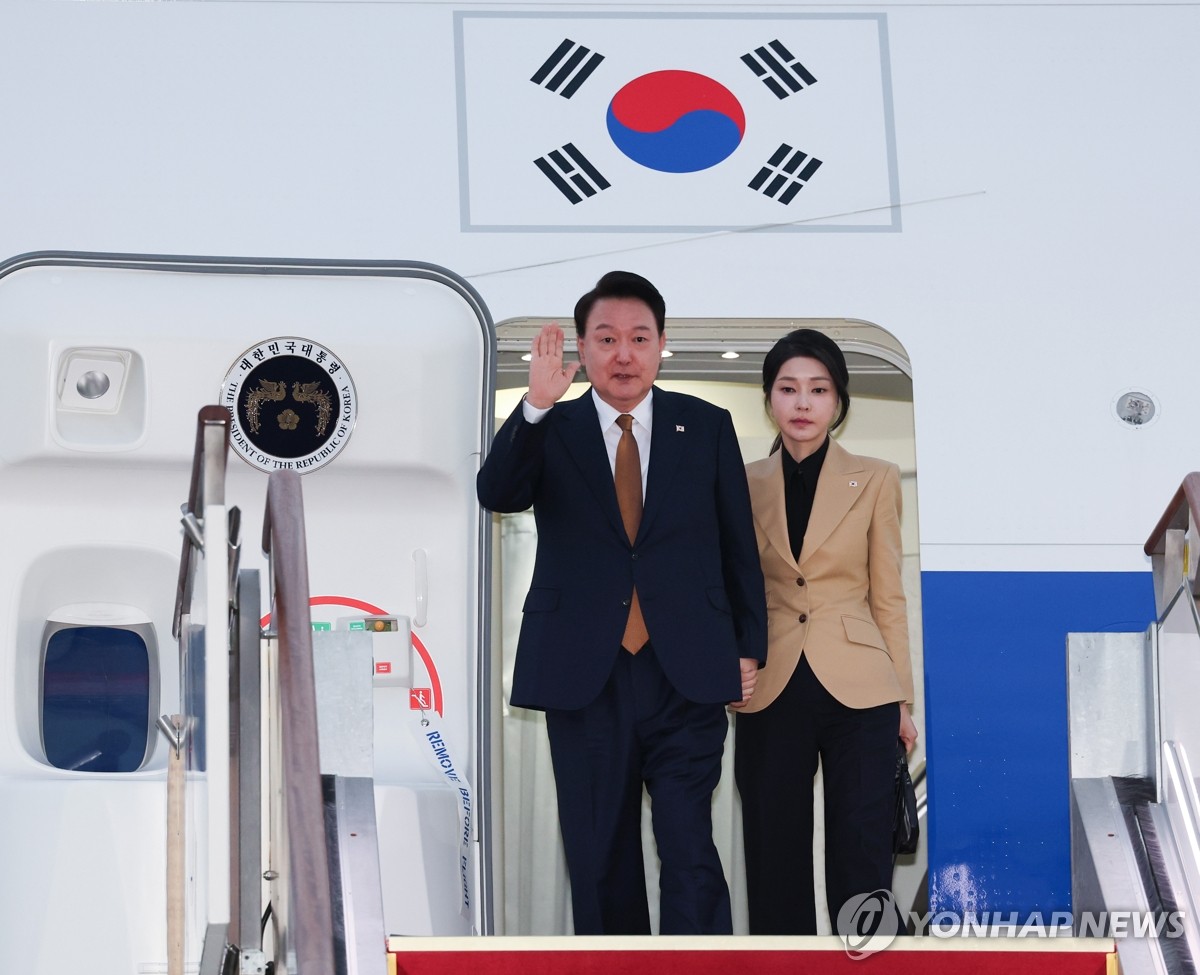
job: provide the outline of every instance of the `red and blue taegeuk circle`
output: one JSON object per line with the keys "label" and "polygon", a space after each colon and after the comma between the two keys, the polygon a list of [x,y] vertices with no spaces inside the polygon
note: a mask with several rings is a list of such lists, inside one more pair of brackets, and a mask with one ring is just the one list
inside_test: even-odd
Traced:
{"label": "red and blue taegeuk circle", "polygon": [[642,166],[662,172],[685,173],[707,169],[723,161],[739,146],[745,131],[745,114],[738,100],[727,88],[707,76],[684,70],[662,70],[643,75],[624,85],[611,100],[607,113],[607,127],[613,142],[626,156]]}

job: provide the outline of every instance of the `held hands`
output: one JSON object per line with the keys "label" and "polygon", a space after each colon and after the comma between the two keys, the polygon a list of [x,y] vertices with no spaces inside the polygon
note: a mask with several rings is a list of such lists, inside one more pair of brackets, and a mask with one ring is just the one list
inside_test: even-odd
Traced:
{"label": "held hands", "polygon": [[562,329],[556,322],[544,326],[532,342],[527,401],[533,408],[546,409],[554,405],[566,392],[580,367],[580,362],[563,363],[563,350],[564,338]]}
{"label": "held hands", "polygon": [[899,737],[903,740],[907,751],[911,752],[915,744],[918,734],[916,727],[905,703],[900,702],[899,706],[900,712]]}
{"label": "held hands", "polygon": [[728,706],[734,709],[741,709],[748,703],[753,693],[756,684],[758,673],[758,662],[753,658],[739,658],[742,686],[742,697],[740,701],[733,702]]}

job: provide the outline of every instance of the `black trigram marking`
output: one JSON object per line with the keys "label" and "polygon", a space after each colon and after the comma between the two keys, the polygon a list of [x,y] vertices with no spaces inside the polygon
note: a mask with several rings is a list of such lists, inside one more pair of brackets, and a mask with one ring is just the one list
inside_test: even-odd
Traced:
{"label": "black trigram marking", "polygon": [[742,55],[741,59],[780,100],[816,83],[817,79],[791,54],[781,41],[774,39],[764,46],[757,47],[753,52]]}
{"label": "black trigram marking", "polygon": [[584,155],[572,143],[567,143],[560,149],[553,150],[544,156],[534,160],[536,166],[573,205],[606,189],[611,185]]}
{"label": "black trigram marking", "polygon": [[785,205],[789,204],[822,165],[822,161],[786,144],[781,144],[747,186]]}
{"label": "black trigram marking", "polygon": [[570,98],[603,60],[604,56],[569,39],[564,39],[530,79],[534,83],[560,95],[565,98]]}

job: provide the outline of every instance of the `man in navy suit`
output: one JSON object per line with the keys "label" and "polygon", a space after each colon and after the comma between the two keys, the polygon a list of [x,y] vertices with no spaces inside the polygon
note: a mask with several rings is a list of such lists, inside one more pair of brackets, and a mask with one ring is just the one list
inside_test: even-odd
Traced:
{"label": "man in navy suit", "polygon": [[[748,700],[767,651],[765,597],[743,464],[729,413],[697,398],[653,387],[665,342],[665,303],[653,284],[634,273],[613,271],[575,305],[579,363],[563,364],[563,333],[557,325],[547,325],[533,342],[528,395],[499,430],[476,482],[480,502],[491,511],[510,512],[534,507],[539,543],[518,645],[511,704],[545,710],[577,934],[644,934],[650,931],[640,834],[642,784],[650,794],[660,870],[660,933],[731,933],[729,893],[712,837],[711,810],[728,723],[725,706]],[[591,391],[577,399],[560,403],[581,364],[589,375]]]}

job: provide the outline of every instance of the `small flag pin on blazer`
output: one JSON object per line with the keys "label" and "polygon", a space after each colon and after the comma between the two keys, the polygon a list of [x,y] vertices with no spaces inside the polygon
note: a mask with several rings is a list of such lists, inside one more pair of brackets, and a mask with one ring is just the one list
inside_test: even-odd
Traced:
{"label": "small flag pin on blazer", "polygon": [[678,432],[685,432],[685,428],[684,425],[679,425],[677,424],[675,428],[677,433]]}
{"label": "small flag pin on blazer", "polygon": [[858,486],[858,482],[856,480],[852,480],[848,483],[850,487],[856,487]]}

